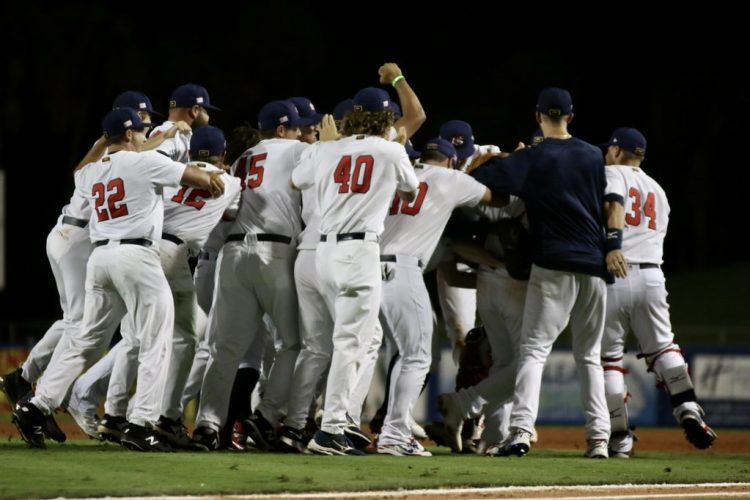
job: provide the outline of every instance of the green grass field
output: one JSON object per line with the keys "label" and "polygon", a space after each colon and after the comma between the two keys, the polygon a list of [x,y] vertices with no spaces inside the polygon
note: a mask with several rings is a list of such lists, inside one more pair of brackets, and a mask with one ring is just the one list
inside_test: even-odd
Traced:
{"label": "green grass field", "polygon": [[553,450],[535,450],[527,457],[497,458],[450,454],[446,449],[433,449],[433,458],[409,458],[382,456],[352,457],[327,457],[249,452],[146,454],[131,452],[116,446],[94,442],[74,441],[63,445],[51,444],[48,450],[31,450],[22,442],[14,440],[0,445],[0,498],[93,496],[234,494],[319,491],[352,491],[473,486],[605,484],[620,483],[649,483],[750,482],[750,460],[747,454],[662,453],[644,452],[629,460],[593,460],[581,458],[581,451]]}

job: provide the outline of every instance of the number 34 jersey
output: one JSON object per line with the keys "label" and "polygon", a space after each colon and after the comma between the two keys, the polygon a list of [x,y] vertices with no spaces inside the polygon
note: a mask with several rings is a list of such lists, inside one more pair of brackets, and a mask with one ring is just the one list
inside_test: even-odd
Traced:
{"label": "number 34 jersey", "polygon": [[426,263],[430,260],[446,225],[454,209],[461,206],[476,206],[482,199],[487,190],[485,186],[463,172],[443,167],[417,163],[415,170],[419,183],[416,199],[411,203],[402,200],[397,196],[393,198],[380,243],[382,254],[397,254],[413,256]]}
{"label": "number 34 jersey", "polygon": [[93,209],[90,226],[91,241],[108,239],[117,240],[132,238],[147,238],[158,242],[161,238],[163,219],[162,188],[166,186],[179,186],[186,167],[156,152],[117,151],[106,155],[98,161],[88,164],[75,174],[76,192],[86,198]]}
{"label": "number 34 jersey", "polygon": [[650,263],[661,264],[663,260],[663,243],[666,235],[670,209],[666,194],[659,184],[638,167],[618,165],[612,165],[605,168],[607,183],[605,199],[612,195],[622,196],[625,213],[625,225],[623,233],[623,252],[629,263]]}

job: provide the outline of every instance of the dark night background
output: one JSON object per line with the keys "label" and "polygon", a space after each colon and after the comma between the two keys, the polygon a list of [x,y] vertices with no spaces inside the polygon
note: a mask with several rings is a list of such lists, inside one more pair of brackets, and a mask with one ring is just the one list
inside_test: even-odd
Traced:
{"label": "dark night background", "polygon": [[666,188],[672,208],[665,258],[667,275],[748,262],[745,209],[747,194],[745,129],[750,101],[750,86],[741,77],[748,63],[747,14],[738,8],[707,11],[676,11],[660,17],[645,4],[612,4],[609,12],[579,10],[566,4],[509,3],[487,8],[461,1],[446,9],[417,9],[404,4],[243,4],[230,8],[213,1],[196,8],[171,3],[167,9],[145,4],[104,2],[89,5],[68,3],[49,7],[4,6],[6,23],[0,32],[2,68],[0,167],[6,171],[6,291],[0,292],[1,340],[11,322],[34,320],[47,323],[59,314],[58,298],[45,251],[45,240],[73,189],[72,169],[100,133],[99,124],[116,94],[129,89],[145,91],[158,111],[166,112],[171,90],[181,83],[194,82],[207,87],[212,101],[224,111],[211,113],[211,123],[227,131],[245,121],[254,123],[257,110],[267,101],[297,95],[308,96],[324,112],[360,88],[378,84],[377,68],[384,62],[397,62],[424,105],[429,120],[414,138],[417,145],[435,135],[441,122],[461,118],[473,124],[477,141],[512,149],[518,140],[527,141],[534,129],[533,112],[537,93],[545,86],[562,86],[572,91],[576,114],[571,133],[593,143],[604,142],[617,125],[640,128],[650,142],[644,168]]}

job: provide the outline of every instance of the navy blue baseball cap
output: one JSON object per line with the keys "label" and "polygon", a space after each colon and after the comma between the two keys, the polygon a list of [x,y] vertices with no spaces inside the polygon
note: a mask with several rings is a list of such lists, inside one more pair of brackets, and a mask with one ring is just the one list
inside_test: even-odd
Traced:
{"label": "navy blue baseball cap", "polygon": [[472,126],[467,122],[459,120],[452,120],[442,124],[439,130],[439,137],[448,141],[454,146],[459,160],[463,160],[473,155],[476,151],[474,140]]}
{"label": "navy blue baseball cap", "polygon": [[152,115],[157,115],[161,116],[161,113],[156,112],[153,108],[150,100],[144,93],[136,91],[125,91],[116,97],[113,103],[113,109],[124,108],[131,108],[137,111],[145,111]]}
{"label": "navy blue baseball cap", "polygon": [[290,100],[271,101],[262,107],[258,115],[258,121],[260,130],[269,130],[274,129],[280,125],[291,127],[295,127],[305,125],[310,125],[314,123],[313,119],[301,117],[295,105]]}
{"label": "navy blue baseball cap", "polygon": [[618,146],[623,149],[640,156],[644,156],[646,151],[647,143],[645,137],[641,132],[634,128],[621,127],[616,129],[612,134],[609,141],[601,146],[607,147],[610,146]]}
{"label": "navy blue baseball cap", "polygon": [[421,157],[421,152],[414,149],[412,142],[409,139],[404,146],[408,157],[413,160],[418,159]]}
{"label": "navy blue baseball cap", "polygon": [[423,153],[429,151],[437,151],[449,158],[458,158],[457,150],[452,143],[445,139],[439,137],[428,140],[425,144],[422,149]]}
{"label": "navy blue baseball cap", "polygon": [[189,83],[177,87],[171,94],[169,108],[190,108],[196,105],[213,110],[220,110],[220,108],[211,105],[209,94],[205,88],[196,84]]}
{"label": "navy blue baseball cap", "polygon": [[354,106],[353,99],[345,99],[337,104],[334,108],[333,113],[334,120],[341,121],[348,112],[352,111]]}
{"label": "navy blue baseball cap", "polygon": [[103,132],[106,137],[115,137],[123,134],[128,130],[143,130],[152,126],[152,124],[144,123],[134,109],[125,107],[112,110],[103,118],[102,125]]}
{"label": "navy blue baseball cap", "polygon": [[553,117],[557,117],[571,114],[573,110],[572,98],[570,93],[567,90],[559,88],[546,88],[540,92],[537,102],[536,110],[541,113]]}
{"label": "navy blue baseball cap", "polygon": [[220,156],[226,152],[226,140],[223,131],[215,126],[205,125],[195,129],[190,140],[190,144],[189,151],[191,158],[206,158],[214,156]]}
{"label": "navy blue baseball cap", "polygon": [[402,116],[402,112],[400,107],[399,104],[394,101],[391,100],[389,106],[389,110],[393,112],[394,114],[394,120],[399,120]]}
{"label": "navy blue baseball cap", "polygon": [[317,112],[315,107],[309,98],[303,97],[292,97],[287,100],[292,102],[297,109],[300,117],[312,119],[314,124],[319,123],[322,121],[324,114]]}
{"label": "navy blue baseball cap", "polygon": [[361,90],[356,93],[353,99],[353,109],[356,111],[379,112],[391,110],[390,105],[390,98],[387,92],[379,88],[373,87],[369,87]]}

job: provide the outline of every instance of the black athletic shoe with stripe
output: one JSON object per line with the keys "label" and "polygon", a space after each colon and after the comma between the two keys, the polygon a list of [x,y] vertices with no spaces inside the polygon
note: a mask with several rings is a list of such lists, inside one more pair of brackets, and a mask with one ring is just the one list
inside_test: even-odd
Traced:
{"label": "black athletic shoe with stripe", "polygon": [[46,446],[44,440],[45,415],[35,406],[29,402],[18,402],[15,406],[12,412],[12,420],[22,437],[31,447],[44,449]]}
{"label": "black athletic shoe with stripe", "polygon": [[171,452],[175,450],[165,441],[159,436],[154,433],[153,430],[137,424],[129,423],[122,434],[120,442],[123,447],[131,450],[145,452]]}

